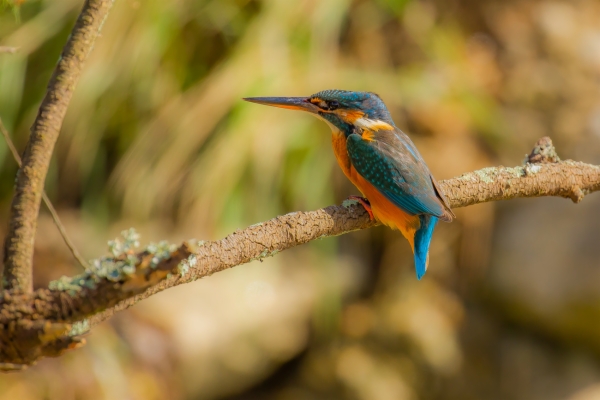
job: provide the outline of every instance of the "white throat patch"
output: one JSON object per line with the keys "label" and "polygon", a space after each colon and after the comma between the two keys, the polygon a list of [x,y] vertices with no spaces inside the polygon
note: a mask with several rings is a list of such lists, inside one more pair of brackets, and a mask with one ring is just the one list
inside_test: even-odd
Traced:
{"label": "white throat patch", "polygon": [[392,130],[393,126],[384,121],[378,120],[369,119],[364,117],[362,117],[353,122],[354,124],[359,127],[364,129],[376,131],[383,129],[384,130]]}

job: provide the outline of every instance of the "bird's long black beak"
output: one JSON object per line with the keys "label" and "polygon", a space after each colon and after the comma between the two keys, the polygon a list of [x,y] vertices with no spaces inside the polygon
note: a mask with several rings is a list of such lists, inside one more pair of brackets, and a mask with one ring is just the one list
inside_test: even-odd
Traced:
{"label": "bird's long black beak", "polygon": [[318,111],[318,107],[310,102],[309,98],[303,97],[253,97],[249,98],[244,98],[243,100],[259,104],[295,110],[300,110],[315,113]]}

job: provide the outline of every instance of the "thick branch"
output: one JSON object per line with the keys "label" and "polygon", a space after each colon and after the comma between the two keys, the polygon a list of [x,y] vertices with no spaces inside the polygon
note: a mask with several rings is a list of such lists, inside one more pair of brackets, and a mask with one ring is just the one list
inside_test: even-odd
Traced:
{"label": "thick branch", "polygon": [[39,210],[46,176],[53,151],[66,111],[84,64],[112,4],[114,0],[87,0],[84,5],[62,54],[50,80],[47,91],[31,130],[31,135],[23,156],[23,165],[18,172],[14,197],[11,206],[9,231],[5,242],[4,263],[4,276],[9,286],[30,292],[32,288],[32,264],[34,241]]}
{"label": "thick branch", "polygon": [[[70,296],[68,308],[55,307],[59,296],[56,290],[42,289],[11,302],[29,302],[31,310],[21,307],[19,312],[21,317],[66,322],[75,322],[116,304],[115,296],[119,297],[119,309],[125,308],[146,297],[173,286],[193,281],[220,271],[255,260],[271,256],[286,249],[318,239],[342,234],[379,225],[376,221],[370,221],[367,214],[361,206],[353,204],[346,206],[331,206],[311,212],[293,212],[233,233],[220,240],[204,242],[197,247],[186,243],[175,252],[178,263],[193,253],[194,257],[182,270],[157,284],[146,288],[136,297],[132,275],[124,275],[122,280],[104,285],[106,278],[92,288],[77,284],[75,277],[73,284],[82,288]],[[508,168],[504,167],[489,168],[465,174],[459,177],[439,182],[452,207],[462,207],[495,200],[505,200],[522,197],[557,196],[580,200],[580,196],[600,189],[600,167],[572,161],[566,161],[554,164],[528,164],[523,167]],[[7,302],[0,300],[0,324],[6,324],[17,317],[7,312]],[[156,269],[173,271],[173,259],[169,258],[159,263]],[[141,262],[137,264],[138,270],[148,268]],[[128,294],[120,295],[124,287],[128,287]],[[147,255],[142,254],[137,257],[143,261]]]}
{"label": "thick branch", "polygon": [[[190,282],[223,270],[255,260],[271,256],[286,249],[318,239],[342,234],[379,225],[378,221],[370,221],[368,215],[361,206],[355,204],[350,206],[331,206],[311,212],[293,212],[233,233],[221,240],[207,242],[195,251],[196,263],[185,273],[170,278],[134,297],[126,300],[117,305],[115,309],[104,312],[98,319],[103,320],[116,312],[127,308],[141,300],[170,287]],[[464,174],[459,177],[439,182],[453,209],[485,202],[525,197],[557,196],[571,199],[579,203],[585,194],[600,190],[600,167],[579,162],[565,161],[554,164],[532,164],[511,168],[504,167],[488,168]]]}
{"label": "thick branch", "polygon": [[[30,363],[41,357],[59,353],[65,349],[78,346],[81,342],[79,337],[64,333],[71,323],[86,319],[89,327],[153,294],[174,286],[192,281],[235,266],[273,255],[289,248],[314,240],[374,226],[379,223],[370,220],[362,207],[356,204],[343,206],[331,206],[311,212],[294,212],[235,232],[220,240],[191,245],[186,243],[172,253],[150,249],[134,256],[130,253],[109,261],[114,265],[124,265],[125,260],[136,260],[129,264],[131,270],[101,268],[64,281],[60,288],[39,290],[29,294],[16,291],[6,291],[0,301],[0,362],[19,364]],[[567,161],[551,163],[543,154],[536,164],[528,163],[524,166],[487,168],[440,182],[441,189],[453,207],[462,207],[479,203],[523,197],[556,196],[569,198],[578,203],[584,195],[600,189],[600,167],[579,162]],[[21,337],[35,338],[22,342]],[[42,343],[39,338],[51,338]]]}

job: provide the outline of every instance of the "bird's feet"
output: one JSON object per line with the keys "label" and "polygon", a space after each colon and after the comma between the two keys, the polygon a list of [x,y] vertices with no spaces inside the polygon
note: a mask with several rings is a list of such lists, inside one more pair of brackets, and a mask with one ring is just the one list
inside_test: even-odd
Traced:
{"label": "bird's feet", "polygon": [[355,200],[361,203],[361,204],[367,212],[369,214],[370,220],[374,220],[374,216],[372,210],[369,200],[363,197],[358,196],[354,195],[352,195],[347,198],[350,200]]}

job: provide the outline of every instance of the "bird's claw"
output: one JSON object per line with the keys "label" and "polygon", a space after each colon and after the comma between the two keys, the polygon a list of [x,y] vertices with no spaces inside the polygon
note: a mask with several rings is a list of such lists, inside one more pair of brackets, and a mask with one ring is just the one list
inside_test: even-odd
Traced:
{"label": "bird's claw", "polygon": [[374,220],[374,216],[372,210],[369,200],[363,197],[354,195],[352,195],[348,197],[349,200],[353,200],[357,201],[362,205],[369,215],[370,219],[370,220]]}

